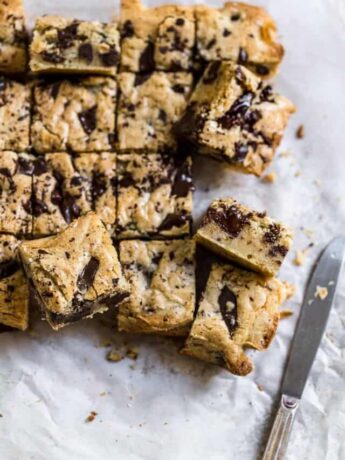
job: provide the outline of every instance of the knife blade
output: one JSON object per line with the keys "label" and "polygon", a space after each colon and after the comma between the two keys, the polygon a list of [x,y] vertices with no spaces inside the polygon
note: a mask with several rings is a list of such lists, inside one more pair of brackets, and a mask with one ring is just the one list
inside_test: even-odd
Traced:
{"label": "knife blade", "polygon": [[284,458],[295,415],[314,360],[325,330],[330,312],[335,296],[338,282],[343,264],[345,251],[345,237],[337,237],[329,243],[320,256],[309,279],[305,293],[301,311],[290,351],[281,389],[281,397],[280,406],[277,413],[264,454],[263,460],[280,460]]}

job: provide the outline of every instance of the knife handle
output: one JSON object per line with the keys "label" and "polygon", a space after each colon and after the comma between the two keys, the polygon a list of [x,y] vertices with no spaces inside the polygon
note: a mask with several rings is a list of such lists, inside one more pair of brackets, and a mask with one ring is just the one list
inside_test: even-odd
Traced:
{"label": "knife handle", "polygon": [[275,419],[262,460],[283,460],[286,452],[289,438],[296,412],[298,408],[300,400],[286,395],[282,395],[279,408],[277,413]]}

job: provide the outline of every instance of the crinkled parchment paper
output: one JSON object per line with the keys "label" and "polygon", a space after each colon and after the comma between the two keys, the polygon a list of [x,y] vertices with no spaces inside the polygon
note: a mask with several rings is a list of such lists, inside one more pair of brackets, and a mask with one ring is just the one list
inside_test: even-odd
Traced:
{"label": "crinkled parchment paper", "polygon": [[[103,316],[71,326],[55,334],[43,322],[35,321],[32,334],[2,333],[0,338],[0,460],[144,460],[258,459],[267,435],[277,397],[284,364],[298,314],[307,274],[319,251],[334,236],[345,231],[345,146],[345,8],[343,0],[258,0],[277,20],[286,55],[276,87],[295,102],[298,108],[270,171],[276,171],[277,181],[271,184],[223,170],[221,166],[203,158],[197,158],[195,168],[196,178],[195,208],[197,220],[212,198],[230,195],[293,226],[297,232],[294,245],[280,276],[297,285],[297,294],[288,306],[294,310],[294,315],[282,321],[278,334],[270,349],[264,353],[252,353],[256,367],[251,376],[242,378],[178,355],[179,342],[167,339],[123,337],[114,333]],[[288,460],[345,460],[345,282],[342,281],[335,307],[313,369],[293,431],[288,456]],[[110,19],[114,14],[112,0],[25,0],[32,21],[37,14],[56,13],[83,18]],[[120,349],[139,346],[139,355],[136,361],[127,358],[117,363],[108,362],[105,358],[108,349],[100,346],[112,339]],[[296,251],[305,249],[312,241],[315,245],[309,250],[305,265],[298,267],[292,263]],[[301,124],[305,125],[305,139],[295,139],[295,130]],[[92,423],[84,422],[91,411],[99,413]]]}

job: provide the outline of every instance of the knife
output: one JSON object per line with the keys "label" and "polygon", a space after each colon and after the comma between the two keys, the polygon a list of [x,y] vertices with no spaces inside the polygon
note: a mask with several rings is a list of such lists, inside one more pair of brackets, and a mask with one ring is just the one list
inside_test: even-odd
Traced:
{"label": "knife", "polygon": [[262,460],[282,460],[285,456],[290,434],[294,420],[303,392],[310,371],[324,332],[336,292],[337,285],[343,263],[345,250],[345,237],[337,237],[328,244],[317,261],[307,286],[300,315],[294,336],[281,388],[281,397],[280,404],[268,441]]}

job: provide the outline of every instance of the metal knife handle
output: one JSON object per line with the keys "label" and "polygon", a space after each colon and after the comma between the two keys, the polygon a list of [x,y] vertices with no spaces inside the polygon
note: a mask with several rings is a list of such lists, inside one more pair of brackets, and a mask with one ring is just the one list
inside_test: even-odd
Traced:
{"label": "metal knife handle", "polygon": [[283,460],[287,449],[288,442],[294,419],[300,400],[286,395],[282,395],[279,409],[276,416],[269,438],[263,457],[263,460]]}

